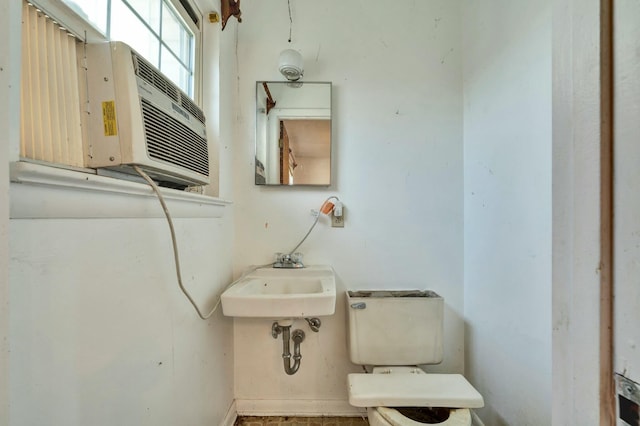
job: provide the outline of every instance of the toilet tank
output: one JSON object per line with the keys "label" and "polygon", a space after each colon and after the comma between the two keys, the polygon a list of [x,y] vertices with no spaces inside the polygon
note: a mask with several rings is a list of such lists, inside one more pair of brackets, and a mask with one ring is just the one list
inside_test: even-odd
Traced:
{"label": "toilet tank", "polygon": [[443,323],[444,299],[432,291],[377,291],[348,291],[346,296],[348,324],[348,343],[350,358],[353,363],[361,365],[398,365],[439,364],[443,358]]}

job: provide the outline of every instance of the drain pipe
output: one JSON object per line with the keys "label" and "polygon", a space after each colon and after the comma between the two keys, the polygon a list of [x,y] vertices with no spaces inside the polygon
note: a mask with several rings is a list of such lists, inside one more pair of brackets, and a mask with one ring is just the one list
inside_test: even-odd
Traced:
{"label": "drain pipe", "polygon": [[[289,375],[295,374],[299,369],[302,356],[301,357],[300,348],[301,344],[305,337],[305,333],[299,329],[294,330],[292,334],[290,333],[291,326],[280,326],[277,321],[272,324],[272,335],[274,339],[277,339],[279,334],[283,334],[283,353],[282,355],[285,372]],[[290,350],[290,339],[293,340],[294,346],[294,351],[293,358],[294,362],[291,366],[291,360],[292,356]]]}

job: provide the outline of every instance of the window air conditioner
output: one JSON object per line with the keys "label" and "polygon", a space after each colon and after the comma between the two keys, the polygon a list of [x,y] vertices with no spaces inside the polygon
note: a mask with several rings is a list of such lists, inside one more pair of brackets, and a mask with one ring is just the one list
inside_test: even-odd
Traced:
{"label": "window air conditioner", "polygon": [[86,119],[87,134],[85,140],[86,166],[93,168],[107,168],[127,173],[135,173],[131,166],[137,165],[154,179],[165,185],[182,188],[192,185],[209,184],[209,161],[204,113],[190,98],[158,70],[123,42],[107,42],[86,44],[86,68],[88,109]]}

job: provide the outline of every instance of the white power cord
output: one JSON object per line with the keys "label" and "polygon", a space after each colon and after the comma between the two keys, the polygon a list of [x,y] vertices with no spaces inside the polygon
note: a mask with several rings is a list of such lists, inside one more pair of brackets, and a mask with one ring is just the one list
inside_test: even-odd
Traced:
{"label": "white power cord", "polygon": [[334,196],[329,196],[323,203],[317,214],[313,223],[306,234],[305,235],[302,239],[288,254],[290,255],[294,253],[303,243],[310,234],[318,222],[321,213],[324,207],[327,203],[328,202],[333,199],[337,201],[339,201],[338,197]]}
{"label": "white power cord", "polygon": [[[178,249],[176,237],[172,219],[164,199],[156,183],[144,172],[138,166],[134,165],[133,168],[150,185],[157,196],[163,209],[169,225],[171,235],[177,279],[180,289],[192,305],[201,319],[205,320],[211,317],[221,303],[220,295],[213,307],[205,316],[197,305],[188,291],[184,286],[182,281]],[[241,277],[229,284],[222,292],[235,285],[236,284],[249,273],[259,268],[272,265],[272,263],[263,265],[255,266],[243,273]]]}
{"label": "white power cord", "polygon": [[[188,291],[184,286],[182,281],[177,241],[173,223],[170,213],[163,197],[156,183],[142,170],[136,164],[133,168],[152,188],[156,195],[161,205],[169,225],[171,235],[177,279],[180,289],[192,305],[201,319],[205,320],[210,318],[220,305],[221,301],[220,295],[213,307],[205,316],[202,312]],[[245,271],[238,279],[227,285],[221,293],[234,286],[248,274],[260,268],[273,265],[273,263],[254,266]],[[306,239],[317,223],[321,212],[319,212],[307,233],[294,249],[289,254],[293,253]],[[322,205],[320,211],[330,199],[339,200],[334,195],[326,199]]]}

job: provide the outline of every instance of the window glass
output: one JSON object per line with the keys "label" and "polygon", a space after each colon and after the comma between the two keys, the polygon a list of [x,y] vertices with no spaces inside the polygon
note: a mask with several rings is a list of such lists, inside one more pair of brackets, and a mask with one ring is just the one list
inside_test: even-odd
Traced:
{"label": "window glass", "polygon": [[192,36],[181,23],[173,10],[165,4],[163,10],[162,40],[167,46],[183,64],[190,64],[190,49],[192,41]]}
{"label": "window glass", "polygon": [[[164,0],[124,0],[124,3],[128,5],[149,27],[155,34],[160,34],[160,26],[161,8]],[[114,10],[112,16],[117,16]]]}
{"label": "window glass", "polygon": [[194,29],[189,27],[169,0],[62,0],[80,16],[89,22],[104,34],[107,39],[125,42],[165,74],[188,95],[194,97],[195,41]]}
{"label": "window glass", "polygon": [[190,83],[192,78],[191,72],[179,62],[171,52],[164,46],[162,48],[162,57],[160,69],[163,73],[178,85],[187,93],[191,93]]}
{"label": "window glass", "polygon": [[159,41],[144,25],[121,0],[114,0],[112,3],[112,14],[110,39],[125,42],[144,57],[157,66],[159,54]]}

